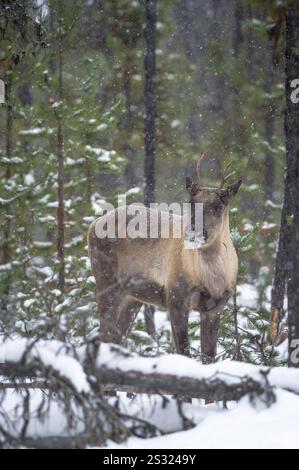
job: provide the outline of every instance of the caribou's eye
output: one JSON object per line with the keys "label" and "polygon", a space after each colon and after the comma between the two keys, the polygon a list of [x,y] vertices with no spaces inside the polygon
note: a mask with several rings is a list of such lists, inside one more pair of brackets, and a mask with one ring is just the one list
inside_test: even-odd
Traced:
{"label": "caribou's eye", "polygon": [[226,191],[221,191],[218,195],[220,200],[223,205],[226,205],[228,201],[227,195]]}
{"label": "caribou's eye", "polygon": [[221,214],[222,210],[222,204],[219,202],[213,202],[212,204],[211,202],[210,210],[214,215],[219,216]]}

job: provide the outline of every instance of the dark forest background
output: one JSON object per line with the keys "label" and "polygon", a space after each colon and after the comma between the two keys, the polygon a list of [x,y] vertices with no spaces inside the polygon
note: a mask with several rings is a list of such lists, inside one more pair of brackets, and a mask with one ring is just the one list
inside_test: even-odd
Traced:
{"label": "dark forest background", "polygon": [[[89,0],[0,2],[0,78],[6,83],[6,103],[0,106],[1,267],[1,320],[4,331],[14,330],[27,335],[48,334],[48,320],[65,324],[64,333],[81,337],[99,325],[94,299],[94,282],[90,272],[86,242],[88,226],[100,212],[103,201],[115,202],[119,194],[131,201],[183,202],[187,200],[184,181],[187,174],[196,177],[196,163],[199,154],[205,153],[200,175],[206,185],[217,186],[226,167],[243,179],[243,187],[230,210],[232,234],[240,259],[239,283],[252,284],[257,291],[258,303],[251,311],[238,306],[238,295],[224,313],[223,336],[228,356],[256,360],[264,357],[263,348],[256,348],[255,334],[262,345],[270,320],[270,288],[273,276],[284,188],[283,181],[285,160],[284,119],[285,98],[284,85],[284,5],[277,1],[221,0],[166,0],[154,2],[156,13],[142,0]],[[252,328],[250,334],[238,331],[235,318],[240,311]],[[273,348],[269,348],[269,356],[263,362],[272,361]],[[244,349],[239,336],[244,334]],[[253,342],[254,358],[250,355]]]}

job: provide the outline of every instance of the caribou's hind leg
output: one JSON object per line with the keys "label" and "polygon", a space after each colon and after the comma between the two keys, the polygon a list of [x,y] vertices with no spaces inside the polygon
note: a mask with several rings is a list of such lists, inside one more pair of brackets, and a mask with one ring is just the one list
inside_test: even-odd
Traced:
{"label": "caribou's hind leg", "polygon": [[121,339],[121,334],[117,326],[120,312],[120,307],[122,294],[119,288],[107,289],[107,293],[99,292],[97,295],[97,300],[100,317],[100,334],[101,340],[105,342],[109,342],[120,343]]}
{"label": "caribou's hind leg", "polygon": [[128,334],[129,334],[135,319],[140,310],[142,303],[136,300],[131,297],[126,297],[120,306],[119,317],[118,319],[117,328],[122,337],[122,338],[126,338]]}

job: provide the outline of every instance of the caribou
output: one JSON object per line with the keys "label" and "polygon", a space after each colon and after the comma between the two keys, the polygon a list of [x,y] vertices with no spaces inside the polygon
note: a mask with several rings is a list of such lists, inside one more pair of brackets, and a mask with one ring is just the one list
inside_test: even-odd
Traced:
{"label": "caribou", "polygon": [[111,237],[97,237],[97,222],[102,225],[112,221],[121,229],[133,219],[132,210],[128,204],[111,210],[91,224],[88,235],[88,242],[91,265],[96,284],[96,296],[100,317],[100,336],[103,341],[119,343],[127,336],[142,305],[149,304],[168,310],[169,314],[174,342],[177,353],[189,355],[188,319],[191,309],[200,312],[200,335],[202,361],[207,363],[215,360],[220,315],[225,305],[235,290],[238,267],[238,258],[230,235],[229,216],[229,204],[240,188],[241,180],[224,187],[224,184],[232,174],[222,178],[222,183],[218,188],[203,187],[199,181],[194,181],[190,176],[185,179],[191,207],[190,224],[194,226],[194,208],[197,202],[203,205],[203,241],[192,249],[186,248],[184,231],[178,236],[174,236],[174,225],[181,216],[151,208],[146,208],[148,216],[157,216],[160,221],[167,220],[170,228],[168,238],[162,237],[160,230],[157,237],[118,237],[116,233]]}

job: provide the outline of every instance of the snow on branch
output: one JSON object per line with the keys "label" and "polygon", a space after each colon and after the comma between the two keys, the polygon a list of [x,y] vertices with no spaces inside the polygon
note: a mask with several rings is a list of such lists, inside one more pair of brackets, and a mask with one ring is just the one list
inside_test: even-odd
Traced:
{"label": "snow on branch", "polygon": [[[269,368],[235,361],[223,361],[208,365],[202,365],[195,360],[181,355],[174,354],[152,358],[141,357],[117,345],[104,343],[98,344],[96,351],[91,351],[96,343],[91,342],[84,346],[76,348],[59,341],[47,340],[34,341],[27,339],[10,339],[0,344],[0,357],[4,358],[3,364],[0,364],[0,371],[2,375],[24,377],[28,376],[37,377],[36,368],[36,362],[53,371],[70,382],[77,392],[89,394],[90,388],[88,378],[91,363],[94,362],[93,371],[100,379],[100,384],[106,388],[111,385],[126,387],[136,387],[136,392],[155,393],[155,377],[157,382],[157,393],[174,394],[193,395],[194,398],[208,398],[218,400],[238,400],[245,394],[253,392],[260,394],[265,390],[265,381],[272,388],[279,387],[299,394],[299,371],[282,367]],[[212,396],[206,397],[210,389]]]}
{"label": "snow on branch", "polygon": [[[13,386],[23,392],[23,415],[18,418],[17,435],[15,431],[16,426],[5,413],[4,399],[0,399],[0,438],[12,444],[29,442],[26,434],[30,419],[28,400],[31,384],[33,389],[48,390],[51,398],[59,401],[69,427],[68,434],[72,435],[71,429],[76,431],[74,442],[84,445],[92,442],[98,445],[109,438],[119,441],[125,439],[131,434],[134,427],[129,425],[139,418],[122,415],[117,406],[112,406],[107,400],[104,395],[107,390],[149,394],[170,395],[180,398],[199,398],[225,402],[240,399],[248,394],[252,404],[261,403],[269,408],[276,400],[275,390],[279,388],[299,394],[299,370],[280,367],[270,369],[265,367],[231,361],[225,361],[208,365],[201,365],[196,360],[175,354],[153,358],[141,357],[117,345],[102,343],[95,339],[80,347],[74,347],[61,341],[51,340],[35,340],[20,338],[7,340],[0,343],[0,373],[2,380],[0,384],[0,395]],[[159,432],[148,423],[143,421],[139,426],[144,436],[153,435]],[[38,414],[46,414],[48,406],[44,398]],[[69,435],[69,442],[72,446],[72,439]],[[84,440],[77,436],[85,435]]]}

